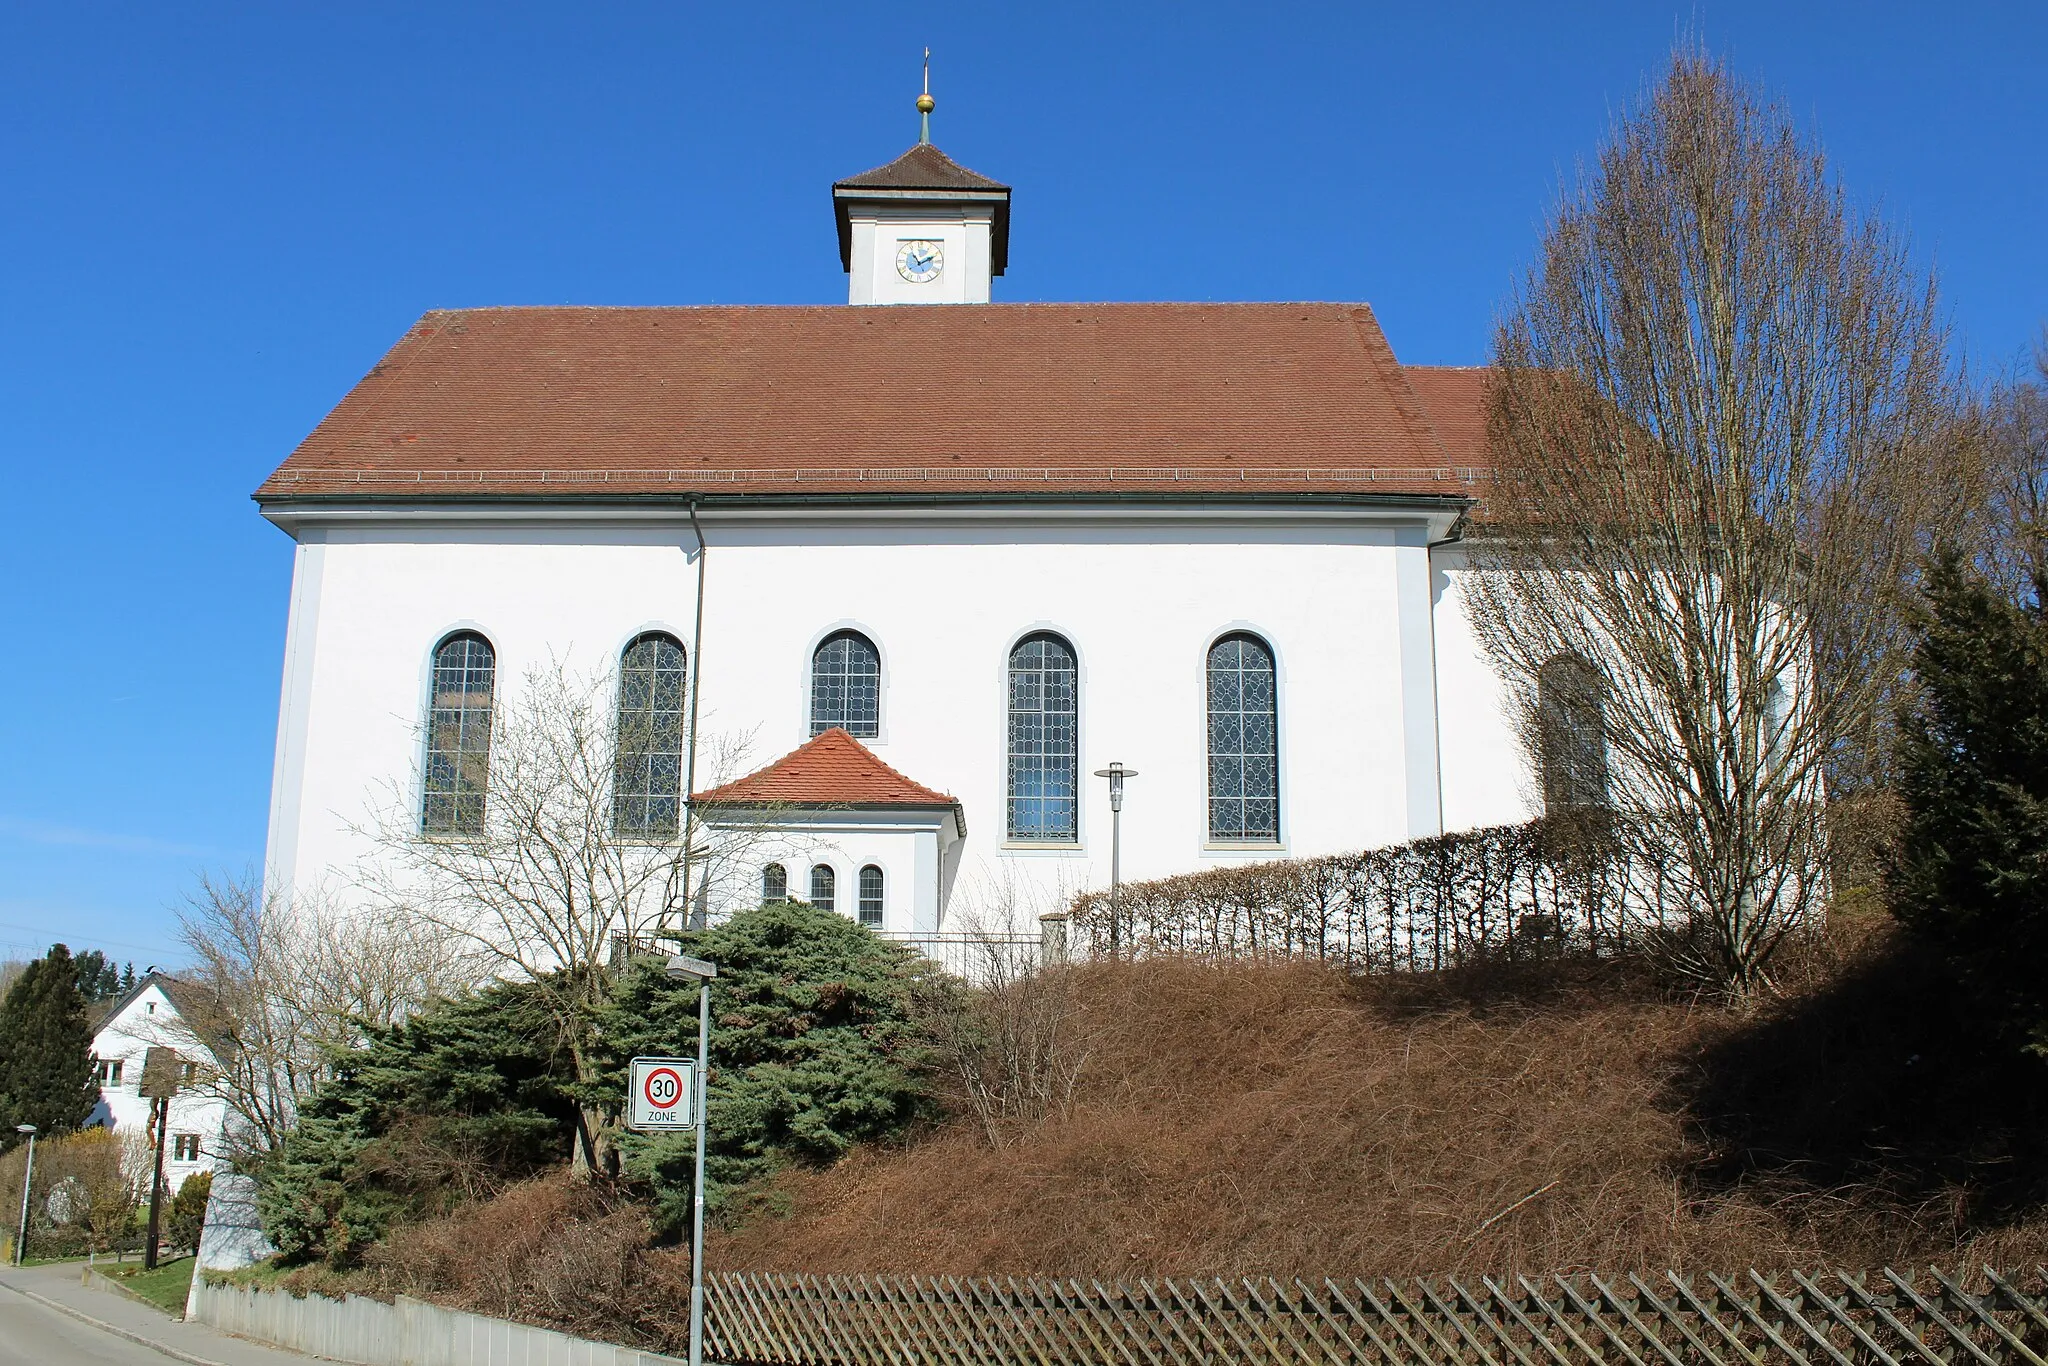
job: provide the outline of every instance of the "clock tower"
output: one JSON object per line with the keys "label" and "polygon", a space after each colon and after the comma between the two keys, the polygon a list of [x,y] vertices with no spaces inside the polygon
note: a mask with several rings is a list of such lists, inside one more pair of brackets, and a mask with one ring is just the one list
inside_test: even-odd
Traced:
{"label": "clock tower", "polygon": [[928,92],[918,98],[922,127],[919,142],[891,163],[835,183],[833,192],[842,265],[848,274],[850,304],[988,303],[992,278],[1003,274],[1007,263],[1011,188],[956,163],[929,142],[929,121],[934,102]]}

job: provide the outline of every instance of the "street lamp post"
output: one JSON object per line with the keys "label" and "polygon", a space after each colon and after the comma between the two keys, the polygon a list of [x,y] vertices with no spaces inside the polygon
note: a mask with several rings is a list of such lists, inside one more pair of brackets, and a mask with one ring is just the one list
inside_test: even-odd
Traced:
{"label": "street lamp post", "polygon": [[1110,897],[1111,924],[1110,929],[1110,949],[1112,958],[1118,957],[1120,949],[1120,825],[1125,778],[1137,776],[1137,770],[1127,768],[1120,762],[1111,762],[1107,768],[1095,771],[1095,776],[1108,778],[1112,816],[1112,883]]}
{"label": "street lamp post", "polygon": [[30,1195],[37,1130],[35,1125],[23,1123],[16,1126],[17,1132],[28,1135],[28,1147],[20,1206],[18,1233],[15,1249],[15,1265],[20,1266],[24,1259]]}
{"label": "street lamp post", "polygon": [[698,1050],[692,1118],[695,1122],[695,1151],[692,1217],[689,1366],[702,1366],[704,1173],[708,1119],[707,1109],[709,986],[717,974],[716,964],[677,953],[668,960],[664,973],[673,980],[698,983]]}

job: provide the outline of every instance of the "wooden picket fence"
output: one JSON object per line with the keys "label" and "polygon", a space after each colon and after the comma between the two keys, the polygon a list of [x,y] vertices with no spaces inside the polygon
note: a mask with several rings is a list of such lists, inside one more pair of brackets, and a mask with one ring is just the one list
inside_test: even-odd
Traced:
{"label": "wooden picket fence", "polygon": [[1492,1278],[1411,1281],[1146,1280],[1108,1284],[1079,1280],[715,1274],[706,1285],[706,1359],[738,1366],[1223,1366],[1228,1363],[1316,1362],[1339,1366],[1781,1366],[2048,1366],[2048,1272],[2037,1265],[2030,1276],[1951,1277],[1941,1271],[1722,1276]]}

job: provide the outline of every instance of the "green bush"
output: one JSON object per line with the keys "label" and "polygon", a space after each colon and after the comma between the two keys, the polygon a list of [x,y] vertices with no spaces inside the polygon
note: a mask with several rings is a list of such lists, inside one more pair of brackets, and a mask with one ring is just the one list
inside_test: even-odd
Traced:
{"label": "green bush", "polygon": [[259,1207],[267,1232],[284,1257],[295,1262],[322,1256],[337,1265],[349,1264],[396,1221],[415,1219],[490,1193],[568,1156],[573,1128],[573,1106],[568,1097],[569,1059],[556,1045],[557,1029],[529,986],[502,984],[437,1006],[391,1029],[371,1033],[362,1047],[335,1058],[329,1078],[302,1107],[297,1127],[259,1171]]}
{"label": "green bush", "polygon": [[[272,1240],[289,1262],[322,1258],[345,1267],[395,1225],[451,1209],[570,1158],[579,1099],[619,1120],[630,1057],[643,1054],[695,1056],[696,989],[667,980],[658,961],[641,959],[622,970],[595,1022],[608,1067],[601,1081],[581,1095],[557,1027],[530,987],[507,983],[437,1006],[334,1060],[332,1074],[302,1108],[298,1126],[258,1173],[261,1216]],[[830,1163],[854,1144],[896,1133],[925,1114],[928,1103],[912,1021],[912,997],[923,973],[915,956],[841,916],[798,904],[778,904],[744,912],[716,928],[683,936],[683,950],[720,964],[713,994],[707,1208],[784,1163]],[[687,1135],[632,1135],[613,1128],[618,1172],[628,1190],[651,1200],[656,1227],[671,1237],[687,1227],[694,1148]]]}
{"label": "green bush", "polygon": [[1927,586],[1929,605],[1914,663],[1922,699],[1902,720],[1900,792],[1907,815],[1889,875],[1892,906],[1902,922],[1942,950],[1974,1007],[1985,1011],[2001,1031],[2037,1052],[2048,1053],[2048,617],[2039,603],[2015,602],[1951,554],[1935,562]]}
{"label": "green bush", "polygon": [[212,1185],[212,1172],[199,1172],[188,1176],[179,1187],[169,1209],[166,1224],[166,1237],[172,1246],[196,1252],[203,1228],[206,1209]]}
{"label": "green bush", "polygon": [[[736,1190],[788,1163],[827,1164],[856,1144],[893,1135],[927,1114],[931,1101],[922,1079],[925,1059],[913,1025],[912,997],[925,970],[914,954],[831,911],[785,901],[742,912],[723,924],[682,936],[681,950],[719,965],[712,988],[706,1204],[713,1211],[729,1205]],[[625,1094],[628,1060],[638,1055],[696,1056],[697,987],[668,980],[660,963],[641,960],[623,974],[599,1025],[611,1066],[600,1102],[616,1108]],[[695,1138],[682,1134],[628,1134],[620,1139],[625,1175],[651,1190],[657,1226],[671,1237],[687,1228]]]}

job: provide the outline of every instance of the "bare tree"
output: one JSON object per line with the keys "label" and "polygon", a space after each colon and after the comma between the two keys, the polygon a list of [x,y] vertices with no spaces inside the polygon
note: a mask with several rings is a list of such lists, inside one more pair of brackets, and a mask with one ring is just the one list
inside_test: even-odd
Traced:
{"label": "bare tree", "polygon": [[[716,887],[734,877],[755,830],[771,828],[775,812],[754,812],[749,823],[711,829],[689,818],[678,795],[651,810],[644,800],[626,816],[620,776],[641,771],[653,745],[669,753],[677,738],[653,739],[642,723],[615,711],[613,675],[578,677],[557,661],[529,672],[517,696],[492,707],[488,750],[473,750],[459,778],[475,795],[457,808],[460,819],[423,834],[418,780],[394,783],[372,822],[357,829],[376,849],[363,871],[363,887],[383,914],[436,926],[476,947],[496,975],[530,982],[552,1017],[578,1083],[593,1088],[602,1065],[591,1025],[621,951],[644,950],[665,930],[681,928],[694,908],[700,916]],[[604,1105],[584,1102],[572,1161],[580,1171],[607,1164],[611,1149]],[[742,760],[743,745],[711,743],[713,769]]]}
{"label": "bare tree", "polygon": [[1680,970],[1743,996],[1767,985],[1772,955],[1826,894],[1826,825],[1818,816],[1833,761],[1881,722],[1910,646],[1900,610],[1930,533],[1955,517],[1955,391],[1932,283],[1915,277],[1902,242],[1874,217],[1856,215],[1787,114],[1701,54],[1685,50],[1560,202],[1534,267],[1499,327],[1488,438],[1498,473],[1474,540],[1470,599],[1477,629],[1503,679],[1550,808],[1602,809],[1631,854],[1666,869],[1662,915],[1684,928],[1663,941]]}
{"label": "bare tree", "polygon": [[2014,596],[2040,601],[2048,595],[2048,328],[2044,331],[2034,355],[2031,375],[2014,375],[1994,381],[1980,398],[1972,415],[1982,452],[1983,487],[1976,501],[1981,534],[1974,536],[1980,566]]}
{"label": "bare tree", "polygon": [[373,908],[347,908],[318,893],[267,891],[252,872],[239,877],[204,876],[178,915],[180,938],[194,966],[170,987],[178,1015],[154,1027],[162,1042],[203,1060],[188,1089],[221,1098],[229,1111],[228,1140],[232,1148],[248,1155],[272,1151],[295,1123],[298,1104],[323,1078],[333,1056],[357,1044],[366,1027],[389,1027],[430,1001],[473,984],[480,976],[475,956],[438,926]]}
{"label": "bare tree", "polygon": [[991,879],[955,913],[965,952],[957,962],[966,980],[936,973],[921,984],[920,1018],[943,1065],[991,1147],[1000,1148],[1054,1116],[1066,1116],[1093,1047],[1082,1019],[1078,975],[1087,969],[1043,958],[1039,944],[1015,933],[1019,925],[1034,923],[1041,908],[1061,909],[1073,899],[1062,883],[1036,904],[1005,870],[1000,879]]}

